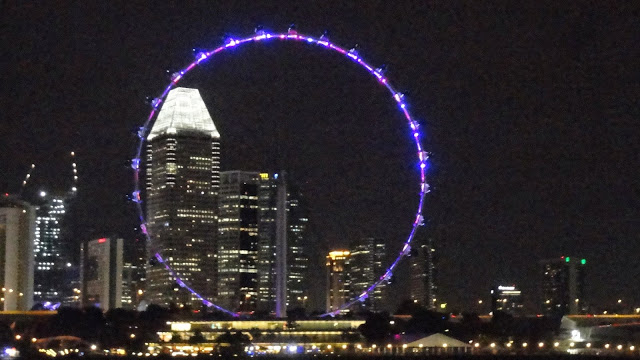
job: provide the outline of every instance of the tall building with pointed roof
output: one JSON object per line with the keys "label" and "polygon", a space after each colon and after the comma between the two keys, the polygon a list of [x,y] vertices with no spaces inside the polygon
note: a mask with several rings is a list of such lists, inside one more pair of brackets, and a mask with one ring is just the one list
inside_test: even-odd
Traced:
{"label": "tall building with pointed roof", "polygon": [[152,256],[159,251],[179,277],[206,298],[212,299],[216,293],[217,205],[217,201],[220,179],[220,135],[197,89],[176,88],[170,91],[147,138],[146,193],[147,228],[151,236],[151,243],[147,245],[150,260],[147,271],[147,285],[146,298],[149,302],[165,306],[170,304],[200,306],[193,295],[178,285],[173,277]]}

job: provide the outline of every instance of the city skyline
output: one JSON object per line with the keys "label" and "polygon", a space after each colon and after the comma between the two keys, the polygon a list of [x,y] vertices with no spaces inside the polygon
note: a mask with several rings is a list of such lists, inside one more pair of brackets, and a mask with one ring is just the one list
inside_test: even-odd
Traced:
{"label": "city skyline", "polygon": [[[131,191],[130,175],[124,164],[133,152],[133,131],[148,113],[142,98],[155,95],[167,81],[162,75],[166,67],[179,67],[191,59],[191,47],[214,47],[223,29],[234,34],[248,34],[258,22],[278,30],[294,19],[305,32],[321,33],[327,27],[338,44],[359,43],[361,56],[389,64],[390,77],[405,91],[412,110],[422,121],[433,163],[428,175],[434,191],[426,198],[427,234],[438,249],[439,267],[438,295],[459,306],[474,304],[495,281],[522,284],[523,294],[533,294],[538,260],[576,252],[589,259],[587,292],[602,304],[620,298],[638,302],[640,295],[632,283],[640,274],[638,259],[638,166],[637,87],[629,83],[637,64],[636,31],[629,24],[632,5],[562,5],[519,8],[472,4],[426,5],[416,1],[404,4],[295,8],[283,7],[281,15],[268,19],[269,5],[179,8],[166,4],[138,13],[133,5],[108,10],[92,4],[57,8],[5,5],[1,21],[8,32],[3,44],[2,73],[8,85],[0,101],[7,125],[0,130],[5,151],[0,158],[3,169],[0,191],[14,193],[30,164],[37,163],[30,191],[37,191],[48,180],[53,188],[67,189],[66,178],[57,175],[68,151],[77,151],[81,172],[78,199],[84,211],[78,220],[87,239],[97,233],[117,231],[134,239],[135,217],[124,196]],[[326,54],[275,44],[232,54],[193,77],[191,85],[203,89],[205,102],[223,117],[219,126],[232,144],[239,138],[237,152],[222,160],[225,168],[280,170],[284,157],[294,173],[303,174],[320,232],[321,247],[347,246],[346,240],[358,238],[356,223],[389,240],[390,252],[395,253],[410,224],[415,192],[412,153],[404,126],[396,119],[390,102],[354,68]],[[291,145],[278,149],[269,145],[284,139]],[[290,156],[295,149],[303,149],[296,160]],[[104,14],[114,22],[97,21]],[[257,152],[255,163],[244,162]],[[322,76],[302,70],[315,68]],[[389,231],[378,224],[394,224]]]}

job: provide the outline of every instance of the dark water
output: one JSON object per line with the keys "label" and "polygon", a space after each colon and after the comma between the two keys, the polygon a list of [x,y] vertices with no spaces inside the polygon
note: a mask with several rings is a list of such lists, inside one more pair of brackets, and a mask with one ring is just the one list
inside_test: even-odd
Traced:
{"label": "dark water", "polygon": [[[171,359],[258,359],[276,360],[297,359],[338,359],[342,360],[361,359],[443,359],[441,360],[468,358],[475,360],[486,360],[495,359],[506,360],[525,359],[529,358],[533,360],[562,359],[568,360],[587,359],[619,359],[640,358],[637,356],[612,356],[582,355],[548,354],[526,354],[504,355],[434,355],[430,356],[418,355],[409,355],[405,356],[393,355],[345,355],[299,354],[294,355],[289,355],[277,356],[269,355],[252,357],[246,356],[212,355],[200,355],[196,357],[189,356],[181,357],[173,357],[169,355],[149,356],[112,356],[90,355],[81,356],[77,355],[72,355],[65,357],[58,356],[54,359],[117,359],[121,360],[146,359],[166,360]],[[24,355],[21,359],[53,359],[53,358],[38,354],[39,355]]]}

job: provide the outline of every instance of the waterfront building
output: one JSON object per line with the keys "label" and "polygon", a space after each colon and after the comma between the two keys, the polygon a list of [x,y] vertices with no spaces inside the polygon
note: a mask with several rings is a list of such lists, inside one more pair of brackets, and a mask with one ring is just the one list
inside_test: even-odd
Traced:
{"label": "waterfront building", "polygon": [[335,350],[345,355],[347,347],[351,350],[362,347],[355,344],[364,344],[365,340],[358,329],[366,321],[361,319],[344,319],[298,320],[292,322],[285,319],[257,320],[241,320],[237,319],[226,321],[168,321],[164,328],[157,332],[156,341],[152,341],[145,345],[147,350],[153,354],[166,354],[187,355],[224,353],[229,345],[220,343],[221,339],[228,337],[230,332],[236,338],[251,339],[251,345],[241,348],[247,356],[264,355],[286,356],[294,358],[298,355],[305,357],[312,353],[314,357],[322,353],[330,354]]}

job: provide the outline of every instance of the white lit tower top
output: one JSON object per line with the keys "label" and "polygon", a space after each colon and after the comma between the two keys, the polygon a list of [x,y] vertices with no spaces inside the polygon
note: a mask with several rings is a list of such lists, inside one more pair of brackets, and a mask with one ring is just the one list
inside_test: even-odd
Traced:
{"label": "white lit tower top", "polygon": [[147,245],[151,262],[147,274],[147,300],[160,305],[167,305],[171,303],[196,305],[194,298],[177,284],[163,267],[153,262],[153,254],[159,250],[177,275],[208,299],[214,297],[216,292],[216,258],[215,253],[217,245],[217,199],[220,181],[220,135],[197,89],[175,88],[170,91],[147,138],[146,191],[147,228],[151,236],[151,243]]}
{"label": "white lit tower top", "polygon": [[151,141],[156,137],[167,134],[182,134],[186,133],[207,134],[212,138],[220,139],[220,135],[214,123],[198,90],[199,89],[185,88],[178,87],[170,91],[148,136],[146,141]]}

